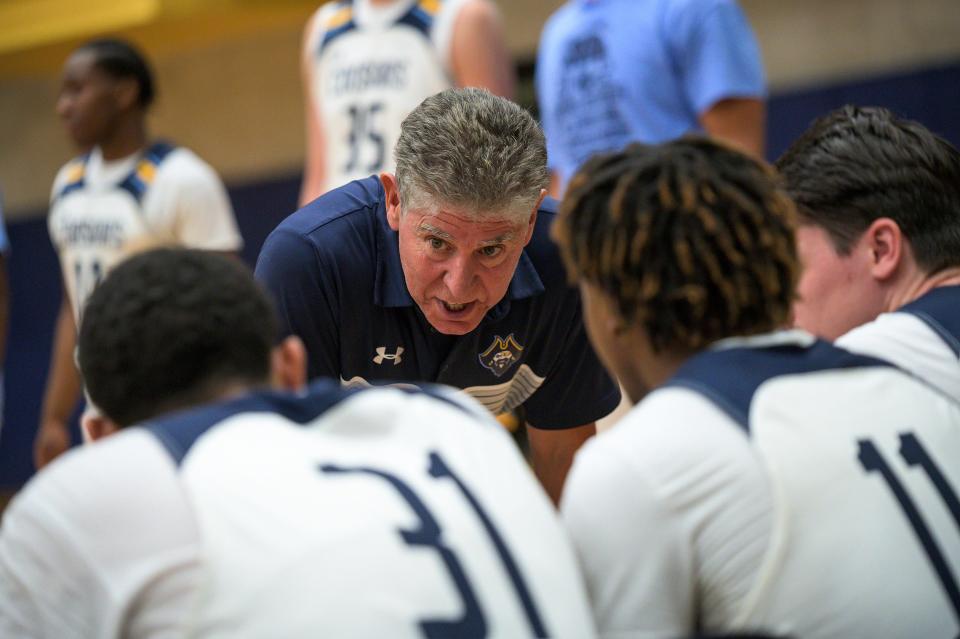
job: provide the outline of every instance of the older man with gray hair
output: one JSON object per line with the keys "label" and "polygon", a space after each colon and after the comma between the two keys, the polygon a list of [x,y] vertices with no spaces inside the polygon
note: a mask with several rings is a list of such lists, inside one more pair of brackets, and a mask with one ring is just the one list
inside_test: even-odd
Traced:
{"label": "older man with gray hair", "polygon": [[548,237],[557,203],[545,197],[548,179],[544,135],[530,115],[517,105],[479,89],[450,89],[426,99],[404,121],[396,150],[396,174],[385,173],[349,183],[322,196],[287,218],[265,241],[255,274],[273,295],[285,332],[300,336],[307,346],[310,377],[337,377],[344,385],[441,383],[464,389],[494,413],[515,410],[524,414],[534,468],[550,496],[557,501],[574,452],[595,430],[594,422],[612,411],[619,403],[619,390],[597,359],[586,338],[578,295],[568,284],[557,250]]}

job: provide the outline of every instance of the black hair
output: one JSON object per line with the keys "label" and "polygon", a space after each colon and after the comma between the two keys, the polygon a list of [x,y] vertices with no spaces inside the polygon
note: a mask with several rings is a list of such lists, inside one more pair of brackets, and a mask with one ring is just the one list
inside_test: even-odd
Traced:
{"label": "black hair", "polygon": [[597,156],[588,161],[572,179],[553,229],[572,281],[585,280],[613,298],[624,321],[641,325],[656,352],[693,353],[722,338],[763,333],[783,326],[788,320],[799,269],[794,240],[794,209],[771,168],[738,151],[704,138],[692,137],[656,146],[635,144],[619,152]]}
{"label": "black hair", "polygon": [[78,335],[78,362],[90,398],[105,415],[123,427],[172,410],[192,406],[215,398],[226,387],[233,384],[262,385],[269,381],[271,351],[277,332],[277,322],[270,302],[245,266],[235,258],[197,250],[162,248],[138,254],[119,264],[94,291],[84,307]]}
{"label": "black hair", "polygon": [[960,152],[948,142],[915,121],[903,119],[884,108],[845,106],[815,121],[807,131],[791,145],[776,163],[788,192],[796,201],[801,221],[824,228],[839,254],[847,255],[854,244],[877,218],[888,218],[897,223],[910,245],[918,265],[929,274],[960,264]]}
{"label": "black hair", "polygon": [[88,42],[79,47],[77,51],[91,51],[94,56],[94,65],[116,79],[131,78],[135,79],[138,85],[138,93],[137,104],[146,110],[154,101],[156,93],[152,71],[144,55],[129,42],[114,38],[104,38]]}

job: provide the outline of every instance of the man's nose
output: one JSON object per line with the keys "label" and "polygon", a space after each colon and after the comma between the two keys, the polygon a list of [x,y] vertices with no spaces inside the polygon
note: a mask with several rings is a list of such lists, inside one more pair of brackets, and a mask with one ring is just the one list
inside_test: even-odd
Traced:
{"label": "man's nose", "polygon": [[62,95],[57,98],[55,109],[58,117],[63,118],[67,117],[72,107],[72,100],[68,96]]}
{"label": "man's nose", "polygon": [[460,255],[451,259],[444,277],[444,284],[454,299],[448,301],[459,303],[471,301],[476,276],[476,267],[471,256]]}

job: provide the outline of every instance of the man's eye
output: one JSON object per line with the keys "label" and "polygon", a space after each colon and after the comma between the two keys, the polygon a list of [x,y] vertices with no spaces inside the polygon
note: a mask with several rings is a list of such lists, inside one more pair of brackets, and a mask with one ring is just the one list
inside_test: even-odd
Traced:
{"label": "man's eye", "polygon": [[487,246],[480,249],[481,255],[485,257],[495,257],[499,255],[503,250],[503,245],[494,245],[492,246]]}
{"label": "man's eye", "polygon": [[429,237],[427,241],[432,249],[437,250],[442,250],[446,245],[445,241],[435,237]]}

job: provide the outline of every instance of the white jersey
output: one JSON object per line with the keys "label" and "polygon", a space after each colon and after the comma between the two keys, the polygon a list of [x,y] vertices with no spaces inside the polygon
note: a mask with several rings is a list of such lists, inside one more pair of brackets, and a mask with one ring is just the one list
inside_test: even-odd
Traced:
{"label": "white jersey", "polygon": [[385,7],[376,7],[368,0],[332,2],[320,8],[311,21],[312,29],[306,39],[310,89],[323,133],[326,166],[324,192],[353,180],[384,171],[394,171],[394,149],[403,119],[427,97],[453,86],[450,50],[454,21],[465,0],[398,0]]}
{"label": "white jersey", "polygon": [[960,403],[960,286],[944,286],[933,289],[918,299],[894,312],[882,314],[873,321],[854,329],[836,340],[836,344],[851,351],[885,359],[925,381]]}
{"label": "white jersey", "polygon": [[67,455],[39,474],[9,506],[0,531],[0,636],[5,637],[340,637],[589,637],[594,635],[584,588],[559,518],[507,434],[472,400],[392,389],[347,391],[326,380],[302,395],[261,393],[137,426]]}
{"label": "white jersey", "polygon": [[143,151],[119,160],[105,162],[98,148],[66,164],[59,172],[53,185],[48,226],[51,239],[59,256],[65,287],[77,320],[85,301],[98,283],[117,262],[135,252],[159,245],[177,244],[193,248],[226,251],[239,250],[242,242],[225,188],[213,169],[188,149],[157,143]]}
{"label": "white jersey", "polygon": [[601,637],[676,637],[696,633],[764,632],[794,637],[895,637],[955,638],[960,628],[960,601],[956,586],[960,568],[960,407],[922,382],[884,362],[844,351],[799,331],[726,342],[690,359],[666,385],[654,391],[616,426],[587,443],[575,459],[560,507],[579,556]]}

